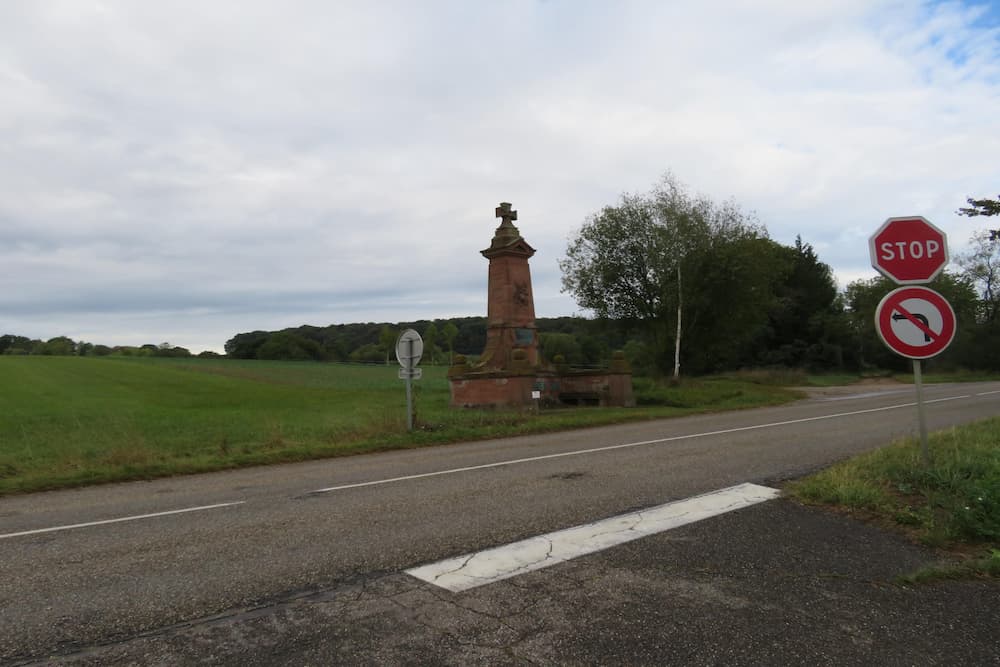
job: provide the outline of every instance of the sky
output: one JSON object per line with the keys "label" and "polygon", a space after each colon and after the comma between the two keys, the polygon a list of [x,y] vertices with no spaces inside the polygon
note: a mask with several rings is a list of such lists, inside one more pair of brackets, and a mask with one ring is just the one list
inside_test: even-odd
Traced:
{"label": "sky", "polygon": [[799,234],[832,269],[840,285],[877,275],[870,265],[868,239],[888,216],[923,215],[947,233],[953,257],[987,221],[955,215],[966,199],[1000,196],[1000,2],[906,0],[610,1],[572,0],[437,1],[219,0],[0,0],[0,332],[45,339],[60,336],[109,345],[169,344],[218,352],[235,333],[300,326],[486,315],[487,261],[481,256],[498,224],[493,211],[501,201],[512,202],[523,237],[538,251],[531,262],[537,316],[587,315],[561,287],[560,261],[573,235],[590,216],[627,193],[647,192],[669,171],[693,193],[753,211],[775,241],[791,245]]}

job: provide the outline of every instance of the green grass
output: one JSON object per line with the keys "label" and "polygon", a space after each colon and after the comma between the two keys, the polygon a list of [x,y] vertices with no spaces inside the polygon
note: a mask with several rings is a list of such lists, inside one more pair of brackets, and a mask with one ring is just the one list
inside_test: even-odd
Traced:
{"label": "green grass", "polygon": [[633,409],[565,408],[532,413],[526,410],[455,410],[448,407],[449,393],[445,367],[425,366],[422,380],[415,382],[416,429],[406,431],[405,392],[395,366],[360,366],[333,364],[197,359],[155,359],[0,356],[0,494],[169,475],[513,435],[776,404],[795,399],[797,395],[785,389],[727,378],[683,381],[675,387],[636,379],[637,394],[643,407]]}
{"label": "green grass", "polygon": [[862,380],[862,376],[849,374],[811,374],[807,376],[806,385],[816,387],[828,387],[850,385],[858,382]]}
{"label": "green grass", "polygon": [[913,585],[951,579],[967,579],[981,577],[987,577],[1000,578],[1000,550],[992,549],[984,556],[959,561],[933,565],[921,569],[915,572],[903,575],[897,578],[898,583]]}
{"label": "green grass", "polygon": [[789,491],[802,502],[840,507],[904,529],[924,544],[951,552],[978,555],[961,563],[932,568],[903,579],[909,581],[969,575],[1000,576],[1000,421],[1000,417],[932,434],[929,440],[931,460],[929,467],[922,464],[918,441],[911,438],[843,462],[814,475],[789,484]]}
{"label": "green grass", "polygon": [[[987,372],[975,371],[957,371],[948,373],[923,373],[922,378],[924,382],[929,384],[938,383],[977,382],[995,381],[1000,380],[1000,374]],[[910,373],[893,375],[893,379],[903,382],[913,383],[914,379],[912,372]]]}

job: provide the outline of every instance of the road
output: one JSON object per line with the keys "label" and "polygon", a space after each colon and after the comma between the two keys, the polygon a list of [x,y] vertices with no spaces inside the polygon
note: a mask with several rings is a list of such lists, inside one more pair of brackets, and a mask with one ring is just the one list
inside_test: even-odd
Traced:
{"label": "road", "polygon": [[[912,387],[894,385],[821,394],[786,406],[211,474],[0,499],[0,663],[9,664],[62,661],[79,664],[174,664],[178,662],[292,664],[353,656],[364,662],[406,662],[404,625],[389,621],[391,610],[407,609],[407,595],[452,605],[430,586],[403,574],[409,568],[743,483],[771,486],[916,431]],[[1000,414],[1000,383],[927,386],[928,426],[934,430]],[[429,650],[443,651],[430,662],[473,662],[527,664],[533,660],[506,644],[499,654],[481,646],[450,653],[450,643],[431,633],[422,640]],[[491,604],[519,610],[525,602],[472,599],[462,618],[473,613],[478,621],[421,611],[418,632],[433,628],[455,639],[454,627],[496,617]],[[573,601],[588,627],[605,628],[600,598]],[[568,563],[530,577],[551,583],[584,565]],[[705,524],[723,526],[764,511],[753,507]],[[663,543],[647,537],[642,546],[618,547],[601,559]],[[365,640],[336,623],[337,618],[363,624]],[[514,578],[509,586],[521,591],[526,585]],[[511,588],[495,585],[490,596]],[[794,513],[798,508],[766,511]]]}

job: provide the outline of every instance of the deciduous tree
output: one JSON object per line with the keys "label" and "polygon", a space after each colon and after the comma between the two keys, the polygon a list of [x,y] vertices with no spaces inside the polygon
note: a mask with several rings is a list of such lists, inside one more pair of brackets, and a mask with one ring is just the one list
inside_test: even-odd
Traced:
{"label": "deciduous tree", "polygon": [[976,318],[983,322],[994,322],[1000,312],[1000,237],[994,232],[984,230],[974,234],[971,240],[971,249],[956,259],[962,270],[962,274],[976,287],[980,297],[980,307]]}
{"label": "deciduous tree", "polygon": [[967,202],[970,206],[966,208],[959,208],[958,214],[970,217],[987,216],[987,217],[1000,215],[1000,196],[995,200],[987,199],[976,199],[968,198]]}
{"label": "deciduous tree", "polygon": [[449,353],[449,364],[453,363],[454,349],[454,343],[455,339],[458,334],[458,329],[454,323],[450,320],[441,328],[441,335],[448,347]]}
{"label": "deciduous tree", "polygon": [[[958,214],[970,217],[985,217],[1000,216],[1000,195],[995,201],[987,198],[981,199],[968,198],[966,201],[970,207],[960,208],[957,212]],[[989,230],[990,240],[996,240],[1000,239],[1000,229]]]}
{"label": "deciduous tree", "polygon": [[435,355],[436,345],[439,334],[438,329],[435,323],[431,322],[425,329],[422,337],[425,352],[431,363],[431,364],[435,363]]}
{"label": "deciduous tree", "polygon": [[[607,206],[586,221],[568,247],[561,265],[564,291],[573,294],[579,304],[604,318],[635,323],[647,333],[661,371],[677,374],[681,360],[694,372],[718,369],[735,363],[764,322],[774,295],[774,286],[790,270],[777,244],[770,240],[753,215],[743,212],[733,201],[718,205],[707,198],[690,196],[670,173],[648,195],[624,194],[616,206]],[[695,342],[682,347],[682,339]]]}
{"label": "deciduous tree", "polygon": [[389,365],[391,357],[395,349],[395,344],[400,332],[390,326],[386,325],[381,328],[379,335],[379,347],[383,350],[385,357],[385,364]]}

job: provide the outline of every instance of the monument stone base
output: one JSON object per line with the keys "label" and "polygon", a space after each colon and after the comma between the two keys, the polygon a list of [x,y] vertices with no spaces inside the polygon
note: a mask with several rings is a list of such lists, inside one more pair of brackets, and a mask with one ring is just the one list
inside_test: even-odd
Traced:
{"label": "monument stone base", "polygon": [[587,405],[611,407],[633,407],[635,403],[632,387],[632,375],[623,359],[615,359],[608,370],[584,370],[531,368],[517,374],[509,371],[478,372],[468,366],[462,358],[449,371],[452,407],[486,407],[495,408],[540,405]]}

